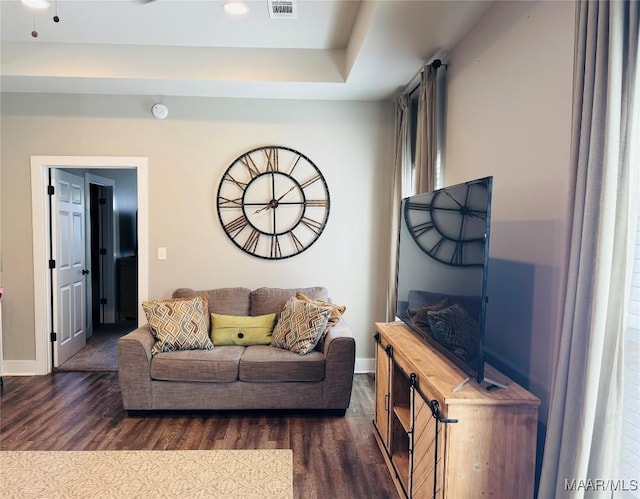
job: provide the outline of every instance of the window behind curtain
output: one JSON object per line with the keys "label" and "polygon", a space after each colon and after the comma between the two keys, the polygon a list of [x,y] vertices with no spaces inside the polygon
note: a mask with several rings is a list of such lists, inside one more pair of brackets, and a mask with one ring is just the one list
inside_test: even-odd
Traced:
{"label": "window behind curtain", "polygon": [[410,165],[409,178],[406,183],[407,187],[406,196],[416,194],[415,181],[417,138],[418,95],[419,96],[418,87],[410,94],[409,107],[409,151]]}
{"label": "window behind curtain", "polygon": [[[435,188],[439,188],[444,186],[444,164],[445,138],[446,90],[446,66],[441,66],[437,73],[436,82],[437,103],[436,110],[437,116],[436,120],[437,128],[437,150],[436,169]],[[408,145],[409,149],[410,171],[408,172],[409,178],[405,183],[407,192],[403,192],[403,197],[410,195],[417,194],[416,190],[415,175],[416,152],[417,138],[417,122],[419,91],[419,87],[417,87],[409,93],[409,141]]]}

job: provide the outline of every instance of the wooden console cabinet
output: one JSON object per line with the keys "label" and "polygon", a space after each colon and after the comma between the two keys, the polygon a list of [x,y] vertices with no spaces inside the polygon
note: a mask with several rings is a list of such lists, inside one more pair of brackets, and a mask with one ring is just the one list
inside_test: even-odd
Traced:
{"label": "wooden console cabinet", "polygon": [[496,499],[533,498],[539,399],[488,365],[485,368],[486,376],[507,387],[487,390],[487,383],[479,384],[471,380],[454,392],[466,378],[464,373],[401,322],[376,324],[376,396],[374,433],[400,494],[410,498],[463,499],[490,497]]}

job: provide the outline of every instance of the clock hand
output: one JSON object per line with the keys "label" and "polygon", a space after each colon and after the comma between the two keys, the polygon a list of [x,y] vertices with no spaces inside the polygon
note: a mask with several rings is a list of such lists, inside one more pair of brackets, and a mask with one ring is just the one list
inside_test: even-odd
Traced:
{"label": "clock hand", "polygon": [[276,199],[274,199],[267,204],[263,207],[255,211],[254,213],[257,214],[267,209],[277,207],[279,202],[280,201],[288,194],[292,191],[298,186],[294,185],[290,188],[283,194]]}
{"label": "clock hand", "polygon": [[256,214],[257,214],[269,208],[270,208],[271,204],[269,204],[271,203],[267,204],[263,207],[259,209],[258,209],[253,213]]}
{"label": "clock hand", "polygon": [[284,198],[285,196],[297,187],[297,185],[293,185],[292,187],[288,189],[285,193],[278,198],[277,199],[276,201],[278,202]]}
{"label": "clock hand", "polygon": [[452,200],[461,208],[463,208],[463,205],[457,200],[448,192],[445,189],[444,191],[445,195],[446,195]]}
{"label": "clock hand", "polygon": [[471,218],[482,218],[482,217],[474,213],[473,210],[469,209],[468,207],[464,206],[448,192],[444,191],[445,194],[455,203],[459,206],[461,212],[465,215]]}

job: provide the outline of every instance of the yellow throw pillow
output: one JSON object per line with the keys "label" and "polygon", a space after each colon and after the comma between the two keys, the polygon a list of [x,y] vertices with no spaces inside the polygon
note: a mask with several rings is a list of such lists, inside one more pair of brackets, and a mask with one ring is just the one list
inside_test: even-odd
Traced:
{"label": "yellow throw pillow", "polygon": [[194,297],[151,301],[144,301],[142,305],[152,333],[156,341],[152,348],[153,355],[163,352],[200,349],[209,350],[214,349],[209,334],[208,298],[205,293]]}
{"label": "yellow throw pillow", "polygon": [[312,303],[292,297],[286,303],[281,313],[273,333],[272,346],[292,351],[304,355],[312,351],[318,343],[324,332],[332,309],[328,307],[318,306]]}
{"label": "yellow throw pillow", "polygon": [[346,310],[346,306],[342,305],[339,305],[324,301],[310,298],[303,294],[298,292],[296,295],[297,299],[305,301],[321,307],[331,307],[332,311],[330,316],[326,327],[322,335],[321,339],[325,336],[330,328],[337,324],[343,314]]}
{"label": "yellow throw pillow", "polygon": [[267,345],[271,344],[272,338],[272,334],[276,320],[276,313],[257,316],[238,316],[224,315],[212,313],[212,339],[214,345]]}

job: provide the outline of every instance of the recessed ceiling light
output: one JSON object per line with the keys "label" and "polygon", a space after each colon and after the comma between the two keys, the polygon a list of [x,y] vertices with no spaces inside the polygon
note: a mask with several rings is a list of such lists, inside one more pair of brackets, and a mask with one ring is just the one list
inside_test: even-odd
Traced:
{"label": "recessed ceiling light", "polygon": [[227,1],[223,6],[224,10],[229,14],[234,15],[243,15],[247,13],[249,9],[245,4],[239,1]]}
{"label": "recessed ceiling light", "polygon": [[34,9],[39,9],[39,10],[48,8],[50,6],[50,2],[47,0],[22,0],[22,3],[27,7]]}

